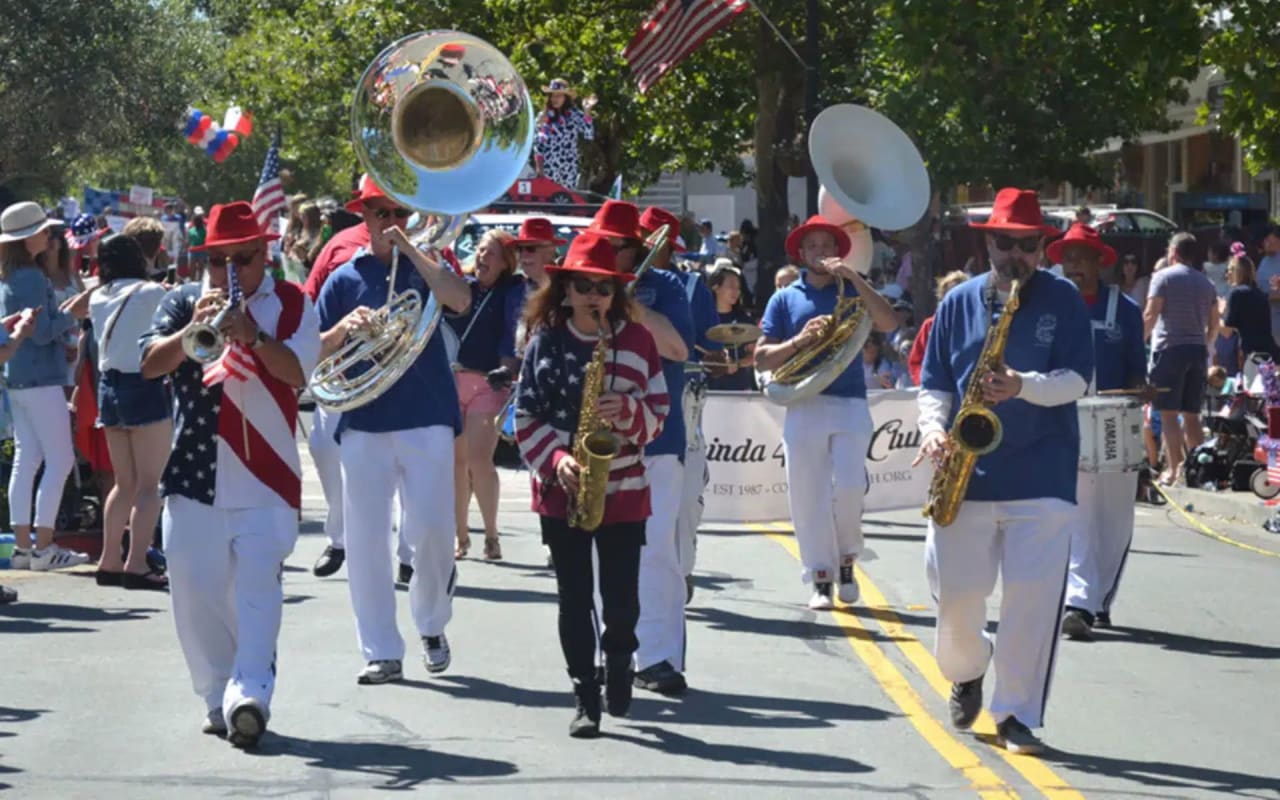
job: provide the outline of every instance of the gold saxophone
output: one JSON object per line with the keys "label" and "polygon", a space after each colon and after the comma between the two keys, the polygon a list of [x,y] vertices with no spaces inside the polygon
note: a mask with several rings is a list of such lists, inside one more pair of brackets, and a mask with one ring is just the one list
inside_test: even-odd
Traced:
{"label": "gold saxophone", "polygon": [[585,371],[583,393],[578,424],[574,437],[572,455],[580,467],[578,490],[570,505],[568,520],[569,526],[586,531],[595,531],[603,521],[611,461],[621,449],[621,439],[610,430],[609,424],[600,417],[597,411],[597,402],[604,389],[604,375],[608,346],[605,335],[606,321],[597,315],[598,329],[597,338],[592,357]]}
{"label": "gold saxophone", "polygon": [[1002,425],[997,415],[983,399],[982,379],[986,374],[1003,368],[1004,355],[1014,315],[1018,308],[1020,281],[1016,280],[1012,283],[1010,297],[998,322],[989,329],[979,360],[971,374],[961,405],[949,430],[943,457],[932,478],[923,514],[937,525],[944,527],[953,523],[963,501],[978,458],[995,450],[1002,440]]}

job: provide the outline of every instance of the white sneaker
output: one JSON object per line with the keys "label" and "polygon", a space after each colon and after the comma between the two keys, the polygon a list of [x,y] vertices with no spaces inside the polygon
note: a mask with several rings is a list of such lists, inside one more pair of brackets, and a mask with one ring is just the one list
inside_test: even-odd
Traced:
{"label": "white sneaker", "polygon": [[424,663],[429,673],[440,673],[446,671],[451,662],[451,651],[445,633],[435,636],[423,636],[422,640],[424,651]]}
{"label": "white sneaker", "polygon": [[242,749],[249,749],[255,747],[266,729],[266,710],[254,699],[245,699],[232,708],[228,722],[228,741],[235,747]]}
{"label": "white sneaker", "polygon": [[858,584],[854,567],[855,561],[854,557],[844,557],[842,561],[839,572],[838,595],[840,601],[845,604],[852,605],[860,599],[860,588]]}
{"label": "white sneaker", "polygon": [[15,548],[11,560],[11,569],[18,570],[27,570],[31,569],[32,555],[32,551]]}
{"label": "white sneaker", "polygon": [[814,584],[814,592],[809,601],[808,607],[813,610],[830,610],[834,608],[834,604],[832,598],[832,584],[829,582],[818,582]]}
{"label": "white sneaker", "polygon": [[227,725],[221,708],[216,708],[210,710],[203,721],[201,727],[201,732],[205,734],[212,735],[223,736],[227,734]]}
{"label": "white sneaker", "polygon": [[43,550],[32,550],[30,569],[34,571],[45,571],[63,569],[81,565],[87,563],[90,559],[88,554],[75,551],[54,544]]}
{"label": "white sneaker", "polygon": [[403,680],[402,664],[401,660],[380,660],[370,662],[358,674],[357,683],[363,685],[381,684],[389,682]]}

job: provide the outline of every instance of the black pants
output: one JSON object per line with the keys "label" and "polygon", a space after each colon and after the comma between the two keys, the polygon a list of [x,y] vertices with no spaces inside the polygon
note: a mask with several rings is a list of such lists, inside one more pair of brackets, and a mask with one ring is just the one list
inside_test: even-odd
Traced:
{"label": "black pants", "polygon": [[620,523],[602,526],[592,533],[570,528],[564,519],[542,516],[541,521],[543,542],[550,547],[555,566],[559,603],[559,635],[569,674],[575,680],[589,682],[594,680],[597,631],[594,602],[593,543],[598,556],[604,628],[599,647],[610,662],[629,662],[638,646],[635,630],[640,611],[638,592],[640,554],[644,540],[644,522]]}

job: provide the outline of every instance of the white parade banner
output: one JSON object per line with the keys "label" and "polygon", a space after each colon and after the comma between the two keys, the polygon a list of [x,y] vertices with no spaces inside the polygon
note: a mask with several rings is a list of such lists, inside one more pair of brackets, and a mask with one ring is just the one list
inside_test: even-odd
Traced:
{"label": "white parade banner", "polygon": [[133,205],[150,206],[153,204],[154,194],[153,188],[135,185],[130,188],[128,202]]}
{"label": "white parade banner", "polygon": [[[766,400],[761,394],[741,392],[710,392],[703,411],[703,427],[710,478],[704,494],[704,523],[738,523],[775,521],[790,519],[782,437],[785,409]],[[869,485],[864,507],[865,511],[882,511],[923,507],[931,477],[931,467],[923,464],[914,469],[910,466],[920,443],[915,390],[869,391],[868,400],[874,431],[866,457]]]}

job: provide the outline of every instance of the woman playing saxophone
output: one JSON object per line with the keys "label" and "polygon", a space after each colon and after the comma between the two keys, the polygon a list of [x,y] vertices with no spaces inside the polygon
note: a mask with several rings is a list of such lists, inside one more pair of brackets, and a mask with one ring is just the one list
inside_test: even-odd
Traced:
{"label": "woman playing saxophone", "polygon": [[[559,598],[559,635],[578,706],[569,734],[580,739],[598,736],[601,711],[601,687],[595,663],[593,547],[598,558],[605,630],[599,645],[604,655],[607,708],[612,716],[625,716],[631,702],[633,655],[637,647],[639,563],[650,509],[649,485],[642,457],[643,447],[659,434],[670,407],[660,356],[652,335],[632,318],[631,304],[623,287],[635,276],[617,271],[614,250],[607,238],[587,232],[574,239],[562,267],[547,266],[552,279],[529,299],[524,318],[530,336],[516,391],[516,440],[532,475],[533,510],[540,515],[543,541],[552,551]],[[582,435],[607,432],[613,435],[612,459],[583,456]]]}

